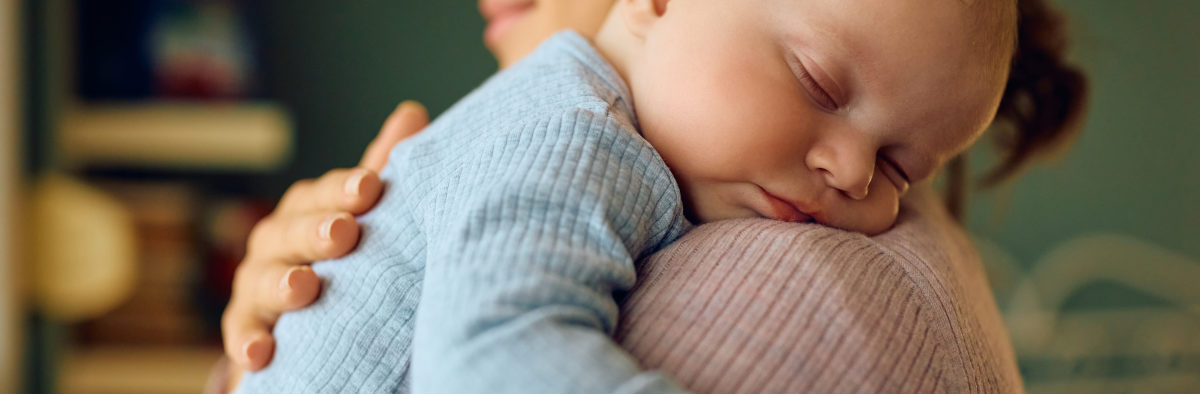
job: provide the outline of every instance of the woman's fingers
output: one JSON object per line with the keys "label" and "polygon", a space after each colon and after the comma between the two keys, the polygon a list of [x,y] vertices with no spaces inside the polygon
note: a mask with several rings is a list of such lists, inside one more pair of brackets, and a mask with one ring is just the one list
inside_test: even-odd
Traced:
{"label": "woman's fingers", "polygon": [[255,296],[247,299],[245,304],[252,308],[254,315],[264,322],[271,326],[282,313],[304,307],[315,301],[320,289],[320,279],[310,267],[305,265],[295,266],[279,263],[263,265],[257,268],[262,272],[254,273],[252,278],[247,284],[254,287],[247,290]]}
{"label": "woman's fingers", "polygon": [[375,171],[365,168],[333,169],[315,180],[307,179],[296,182],[286,191],[274,213],[281,215],[317,211],[343,211],[352,214],[361,214],[369,210],[378,199],[382,190],[382,183]]}
{"label": "woman's fingers", "polygon": [[246,369],[230,361],[226,366],[227,374],[222,393],[232,393],[234,389],[240,386],[240,382],[246,371]]}
{"label": "woman's fingers", "polygon": [[263,368],[270,362],[276,342],[269,332],[281,313],[310,305],[319,294],[320,280],[308,265],[312,262],[341,256],[353,249],[358,240],[359,228],[353,216],[344,210],[363,212],[373,205],[381,190],[378,177],[368,169],[333,170],[316,180],[296,182],[273,214],[260,221],[251,232],[246,257],[237,269],[234,281],[234,293],[222,319],[222,333],[227,354],[238,367],[253,371]]}
{"label": "woman's fingers", "polygon": [[348,169],[338,169],[330,171],[315,180],[307,179],[296,182],[286,191],[275,213],[284,214],[324,210],[343,211],[353,214],[365,213],[376,203],[382,190],[382,184],[377,174],[385,166],[390,152],[395,145],[418,132],[428,124],[428,116],[424,106],[411,100],[400,104],[385,122],[379,134],[369,145],[359,167]]}
{"label": "woman's fingers", "polygon": [[306,306],[316,300],[320,287],[320,280],[310,267],[289,265],[281,262],[269,262],[262,264],[250,264],[239,266],[235,279],[235,294],[222,318],[222,331],[226,353],[239,367],[252,371],[261,369],[269,363],[274,350],[274,340],[269,331],[282,313]]}
{"label": "woman's fingers", "polygon": [[320,280],[308,265],[314,261],[343,256],[355,247],[360,230],[352,215],[366,212],[376,203],[382,190],[382,184],[377,174],[386,164],[389,153],[396,144],[420,131],[428,124],[428,116],[424,107],[415,102],[403,102],[388,118],[379,134],[368,147],[359,168],[333,170],[316,179],[296,182],[284,195],[274,213],[257,224],[251,232],[246,258],[238,268],[235,276],[233,296],[222,318],[222,330],[226,352],[235,367],[231,370],[260,370],[270,363],[276,344],[269,331],[282,313],[306,306],[315,300],[320,290]]}
{"label": "woman's fingers", "polygon": [[243,307],[238,309],[232,303],[227,307],[222,320],[222,330],[225,352],[232,362],[240,368],[251,371],[257,371],[267,366],[272,358],[274,350],[274,339],[270,333],[270,324],[261,319],[253,312]]}
{"label": "woman's fingers", "polygon": [[251,232],[248,245],[246,261],[281,262],[286,265],[309,264],[313,262],[342,256],[352,250],[358,241],[359,227],[353,216],[343,212],[315,212],[284,215],[272,215],[256,224]]}
{"label": "woman's fingers", "polygon": [[308,265],[296,265],[280,260],[274,260],[257,262],[246,260],[239,266],[235,275],[233,296],[222,317],[222,335],[226,354],[235,365],[250,372],[259,370],[270,364],[276,342],[269,331],[282,313],[306,306],[316,299],[320,290],[320,280]]}
{"label": "woman's fingers", "polygon": [[427,111],[420,103],[413,101],[404,101],[389,115],[376,138],[370,142],[359,165],[359,166],[381,172],[388,160],[388,156],[396,144],[416,134],[427,126],[429,122]]}

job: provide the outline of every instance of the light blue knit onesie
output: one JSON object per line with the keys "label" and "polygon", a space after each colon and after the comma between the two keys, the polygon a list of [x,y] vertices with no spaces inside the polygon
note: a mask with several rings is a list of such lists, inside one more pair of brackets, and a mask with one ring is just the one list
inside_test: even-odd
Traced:
{"label": "light blue knit onesie", "polygon": [[509,393],[666,392],[679,390],[662,373],[643,371],[609,336],[616,327],[618,308],[613,296],[635,284],[635,262],[678,238],[690,227],[683,214],[680,192],[666,164],[638,133],[629,91],[620,77],[583,38],[571,31],[556,34],[525,60],[499,73],[447,111],[427,129],[396,147],[383,174],[386,189],[377,208],[360,218],[362,236],[358,250],[344,258],[313,264],[323,281],[323,294],[312,307],[283,315],[274,330],[278,349],[268,369],[245,376],[240,392],[325,392]]}

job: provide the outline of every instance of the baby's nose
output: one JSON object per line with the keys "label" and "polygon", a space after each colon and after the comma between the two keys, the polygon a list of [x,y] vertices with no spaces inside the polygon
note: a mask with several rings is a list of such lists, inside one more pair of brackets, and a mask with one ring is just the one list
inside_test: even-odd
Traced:
{"label": "baby's nose", "polygon": [[[863,200],[868,196],[869,186],[872,179],[873,172],[869,171],[863,176],[857,174],[844,176],[839,179],[826,180],[830,185],[842,191],[847,196],[855,200]],[[831,174],[826,177],[833,177]]]}
{"label": "baby's nose", "polygon": [[873,177],[875,164],[873,155],[861,155],[850,152],[836,152],[831,149],[822,151],[818,150],[809,153],[807,160],[810,169],[820,172],[827,186],[837,189],[850,198],[856,200],[861,200],[867,198],[870,183]]}

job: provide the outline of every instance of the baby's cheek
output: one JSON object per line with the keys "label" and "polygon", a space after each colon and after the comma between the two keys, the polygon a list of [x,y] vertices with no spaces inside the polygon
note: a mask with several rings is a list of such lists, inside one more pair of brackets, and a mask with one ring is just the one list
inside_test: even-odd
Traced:
{"label": "baby's cheek", "polygon": [[861,200],[843,199],[846,203],[842,208],[840,214],[831,215],[828,225],[846,230],[872,235],[881,233],[891,228],[897,218],[899,206],[899,193],[895,186],[877,171],[869,187],[868,198]]}
{"label": "baby's cheek", "polygon": [[877,169],[871,184],[866,202],[870,206],[865,209],[872,214],[866,221],[866,228],[863,232],[869,235],[874,235],[885,231],[891,228],[897,218],[899,206],[899,192],[896,186]]}

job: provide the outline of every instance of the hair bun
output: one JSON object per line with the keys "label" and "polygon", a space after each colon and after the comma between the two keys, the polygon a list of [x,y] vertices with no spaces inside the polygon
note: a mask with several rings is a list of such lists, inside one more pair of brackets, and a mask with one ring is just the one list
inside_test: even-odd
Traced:
{"label": "hair bun", "polygon": [[987,175],[984,184],[990,186],[1010,178],[1019,172],[1031,160],[1047,156],[1068,146],[1081,129],[1088,93],[1088,80],[1079,68],[1066,62],[1065,55],[1068,44],[1064,19],[1060,13],[1047,6],[1043,0],[1018,0],[1017,44],[1007,85],[998,109],[996,121],[1011,126],[997,131],[997,142],[1005,160]]}

